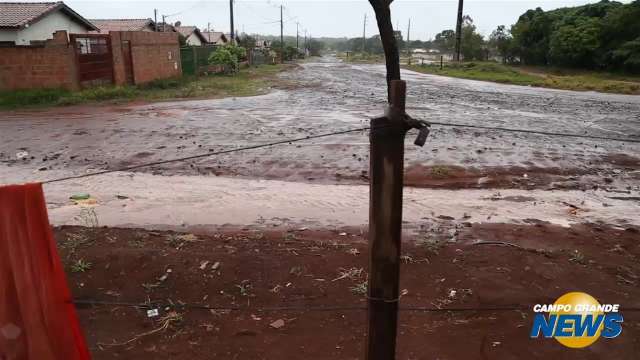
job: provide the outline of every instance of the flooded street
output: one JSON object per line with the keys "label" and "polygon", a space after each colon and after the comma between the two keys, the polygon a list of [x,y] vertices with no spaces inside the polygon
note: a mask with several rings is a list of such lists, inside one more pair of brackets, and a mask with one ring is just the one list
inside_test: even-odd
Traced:
{"label": "flooded street", "polygon": [[[370,253],[369,218],[369,142],[367,130],[346,134],[137,169],[43,184],[49,220],[93,359],[360,359],[365,345],[370,272],[377,255]],[[574,359],[576,355],[552,341],[531,340],[531,304],[551,304],[560,294],[581,290],[624,309],[624,334],[618,339],[602,340],[580,353],[584,359],[635,359],[640,329],[638,310],[640,271],[640,144],[449,127],[435,125],[424,149],[413,145],[415,132],[407,136],[401,248],[392,248],[400,263],[400,297],[386,301],[399,302],[398,359],[422,359],[429,353],[444,359]],[[120,105],[96,105],[0,113],[0,184],[47,180],[368,126],[368,118],[382,113],[386,95],[383,65],[348,65],[327,57],[280,74],[277,88],[265,96]],[[408,112],[416,118],[431,121],[640,139],[640,97],[573,92],[502,85],[403,72],[408,84]],[[168,315],[180,319],[168,328],[157,327]],[[158,311],[163,317],[153,320],[145,309]]]}
{"label": "flooded street", "polygon": [[[382,113],[385,98],[383,65],[352,65],[325,58],[280,75],[290,86],[256,97],[182,101],[114,106],[86,106],[0,113],[0,183],[35,181],[198,154],[347,129],[368,126],[368,118]],[[119,174],[45,186],[55,224],[78,223],[73,210],[65,207],[69,194],[88,191],[101,197],[105,225],[245,224],[264,219],[288,218],[316,225],[355,225],[367,223],[368,133],[361,132],[139,169],[143,174]],[[406,139],[406,182],[408,186],[435,189],[430,191],[408,190],[409,204],[426,198],[441,199],[408,209],[409,221],[443,214],[461,218],[467,211],[477,217],[470,221],[480,222],[492,219],[492,211],[481,199],[512,189],[510,196],[526,196],[526,190],[536,190],[518,207],[501,205],[491,221],[506,222],[535,218],[565,225],[579,220],[567,218],[565,202],[581,206],[585,197],[593,199],[591,221],[636,224],[640,181],[640,144],[435,126],[424,148],[414,146],[412,132]],[[531,88],[441,77],[404,71],[402,77],[408,81],[408,112],[416,118],[433,121],[640,139],[640,97]],[[114,203],[113,196],[122,192],[136,200],[132,209]],[[446,202],[447,197],[464,201],[468,194],[473,200],[449,214],[456,207]],[[552,210],[540,205],[531,215],[519,207],[552,201]],[[437,191],[472,188],[483,190],[475,193]],[[215,206],[216,220],[199,214]],[[256,208],[251,211],[226,211],[232,207]],[[291,192],[296,193],[297,202],[286,196]],[[256,186],[266,190],[255,194]]]}

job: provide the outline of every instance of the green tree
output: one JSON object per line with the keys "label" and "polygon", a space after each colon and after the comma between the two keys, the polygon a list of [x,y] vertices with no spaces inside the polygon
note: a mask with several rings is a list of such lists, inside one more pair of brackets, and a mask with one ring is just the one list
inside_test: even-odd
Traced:
{"label": "green tree", "polygon": [[478,33],[471,17],[467,15],[463,20],[461,42],[461,53],[465,61],[476,60],[485,60],[487,56],[485,43],[482,35]]}
{"label": "green tree", "polygon": [[443,52],[453,52],[455,48],[456,35],[454,30],[443,30],[442,32],[438,33],[433,41],[433,45],[439,50]]}
{"label": "green tree", "polygon": [[604,68],[640,72],[636,58],[637,40],[640,36],[640,0],[636,0],[626,5],[616,1],[603,0],[597,3],[575,7],[563,8],[545,12],[540,9],[530,10],[521,16],[511,30],[513,36],[512,47],[513,53],[525,63],[546,65],[551,64],[565,66],[603,69]]}
{"label": "green tree", "polygon": [[602,21],[601,43],[603,48],[602,53],[603,63],[607,66],[616,69],[623,69],[629,71],[640,72],[640,64],[633,60],[635,51],[634,49],[640,36],[640,1],[636,0],[630,4],[613,8],[606,15]]}
{"label": "green tree", "polygon": [[225,47],[219,47],[210,55],[209,60],[210,64],[220,65],[224,67],[225,73],[234,73],[238,71],[239,66],[237,57],[228,49]]}
{"label": "green tree", "polygon": [[518,22],[512,27],[511,32],[513,36],[517,52],[520,57],[522,62],[526,64],[533,64],[544,65],[548,64],[548,57],[550,36],[552,32],[552,26],[553,22],[550,16],[540,8],[533,10],[529,10],[519,18]]}
{"label": "green tree", "polygon": [[234,55],[237,59],[239,61],[245,60],[247,55],[246,50],[244,47],[235,45],[233,44],[228,44],[224,46],[229,51],[230,51],[232,55]]}
{"label": "green tree", "polygon": [[503,63],[509,63],[514,62],[515,58],[513,52],[513,39],[509,31],[507,30],[505,25],[499,25],[497,29],[492,32],[489,38],[488,45],[491,52],[501,57]]}
{"label": "green tree", "polygon": [[[298,49],[294,46],[292,44],[288,44],[285,40],[284,49],[283,60],[288,61],[293,60],[298,58]],[[281,44],[279,41],[275,41],[273,42],[272,43],[271,48],[276,54],[276,56],[279,60],[281,51],[282,51]]]}
{"label": "green tree", "polygon": [[239,71],[239,64],[240,60],[246,58],[246,52],[245,48],[231,44],[227,44],[227,45],[219,47],[210,55],[209,60],[209,64],[223,65],[226,73],[235,73]]}
{"label": "green tree", "polygon": [[625,70],[631,72],[640,73],[640,36],[636,39],[625,43],[617,49],[612,52],[611,60],[614,65],[619,69]]}
{"label": "green tree", "polygon": [[593,18],[587,18],[574,25],[565,25],[560,27],[551,34],[549,46],[549,58],[550,64],[573,67],[594,67],[596,64],[597,54],[600,47],[600,20]]}

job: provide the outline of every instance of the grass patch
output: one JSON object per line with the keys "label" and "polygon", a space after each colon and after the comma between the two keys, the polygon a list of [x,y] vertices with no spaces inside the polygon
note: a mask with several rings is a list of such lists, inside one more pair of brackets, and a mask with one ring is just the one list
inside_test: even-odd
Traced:
{"label": "grass patch", "polygon": [[346,52],[342,52],[337,54],[337,58],[338,58],[346,62],[361,63],[380,63],[385,61],[383,54],[374,54],[359,52],[349,52],[348,57]]}
{"label": "grass patch", "polygon": [[492,62],[468,62],[466,63],[450,63],[445,65],[442,70],[437,64],[407,66],[408,69],[424,73],[461,78],[509,84],[582,91],[595,91],[611,93],[632,94],[640,94],[640,78],[628,75],[599,72],[573,70],[539,67],[530,67],[510,66]]}
{"label": "grass patch", "polygon": [[87,262],[82,259],[80,259],[76,261],[71,265],[71,271],[74,273],[83,273],[91,269],[93,265],[89,262]]}
{"label": "grass patch", "polygon": [[32,90],[26,90],[8,91],[0,92],[0,108],[9,108],[27,106],[49,105],[57,102],[62,98],[70,94],[69,90],[59,89],[36,89]]}
{"label": "grass patch", "polygon": [[210,98],[236,96],[248,96],[266,93],[276,74],[282,71],[287,67],[279,65],[262,65],[241,70],[237,75],[231,75],[217,74],[199,77],[191,76],[185,76],[180,78],[157,80],[149,83],[136,86],[114,86],[89,88],[74,92],[63,89],[37,89],[8,91],[0,92],[0,109],[11,109],[27,107],[37,107],[78,104],[109,101],[117,103],[135,100],[159,100],[189,98]]}
{"label": "grass patch", "polygon": [[[377,64],[384,64],[386,60],[384,54],[376,54],[357,52],[349,52],[349,56],[347,56],[346,52],[340,52],[336,54],[337,58],[345,62],[352,63]],[[401,64],[409,62],[409,58],[403,55],[405,54],[401,52],[400,57],[400,62]]]}

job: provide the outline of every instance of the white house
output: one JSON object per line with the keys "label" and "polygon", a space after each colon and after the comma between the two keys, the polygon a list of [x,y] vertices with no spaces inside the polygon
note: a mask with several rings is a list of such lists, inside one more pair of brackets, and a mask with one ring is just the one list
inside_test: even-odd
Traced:
{"label": "white house", "polygon": [[182,35],[185,39],[187,45],[192,46],[201,46],[207,43],[207,41],[197,27],[193,26],[184,26],[176,25],[174,27],[176,31]]}
{"label": "white house", "polygon": [[0,2],[0,43],[20,45],[29,45],[33,43],[42,42],[53,37],[53,33],[57,31],[64,30],[68,33],[89,33],[87,32],[98,30],[94,25],[61,2],[39,3],[6,3]]}

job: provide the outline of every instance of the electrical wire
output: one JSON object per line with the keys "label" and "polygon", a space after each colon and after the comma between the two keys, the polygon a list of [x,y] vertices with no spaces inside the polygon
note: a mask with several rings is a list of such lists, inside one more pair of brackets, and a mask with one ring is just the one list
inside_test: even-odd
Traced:
{"label": "electrical wire", "polygon": [[370,130],[370,127],[364,127],[314,135],[309,135],[305,137],[295,138],[277,141],[275,142],[260,144],[225,150],[171,159],[141,164],[115,169],[105,170],[89,173],[47,180],[40,182],[43,184],[47,184],[69,180],[83,178],[116,172],[128,171],[151,166],[161,165],[169,163],[178,162],[203,158],[242,151],[269,147],[277,145],[297,142],[314,139],[362,131]]}
{"label": "electrical wire", "polygon": [[195,3],[191,6],[183,10],[176,13],[166,15],[162,15],[166,18],[173,17],[180,15],[181,15],[186,12],[190,11],[202,5],[204,5],[205,1],[203,0],[201,0]]}
{"label": "electrical wire", "polygon": [[[79,175],[75,175],[42,181],[42,184],[46,184],[100,175],[110,173],[128,171],[141,168],[209,157],[217,155],[225,154],[255,149],[264,148],[284,144],[297,142],[326,137],[356,132],[371,130],[370,126],[316,135],[311,135],[304,137],[288,139],[269,143],[247,146],[231,149],[165,160],[141,164],[115,169],[105,170],[89,173]],[[430,122],[431,125],[489,130],[542,135],[563,137],[613,141],[636,143],[640,143],[640,140],[589,135],[574,134],[522,129],[518,129],[465,124],[448,123],[438,122]]]}

